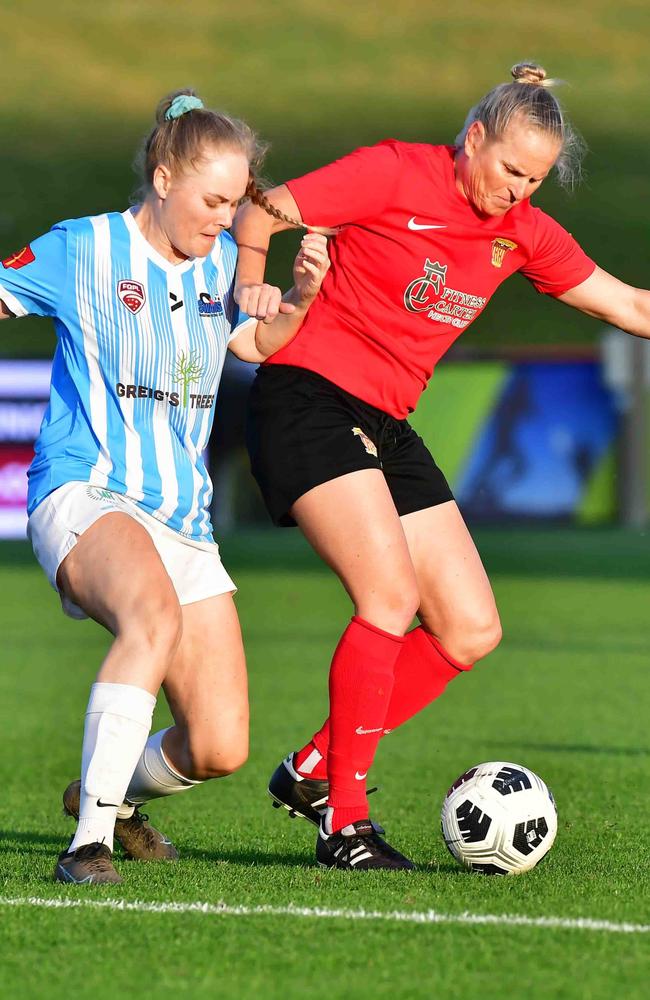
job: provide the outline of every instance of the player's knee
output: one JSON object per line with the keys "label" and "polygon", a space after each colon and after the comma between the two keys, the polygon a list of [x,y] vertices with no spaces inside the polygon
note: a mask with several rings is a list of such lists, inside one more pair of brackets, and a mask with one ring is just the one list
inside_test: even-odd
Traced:
{"label": "player's knee", "polygon": [[467,619],[456,627],[443,644],[449,653],[460,663],[472,664],[484,658],[497,647],[502,637],[502,631],[498,613],[496,611],[488,614]]}
{"label": "player's knee", "polygon": [[357,603],[357,614],[378,627],[397,634],[404,633],[411,623],[418,609],[420,601],[420,595],[416,583],[396,581],[396,586],[377,587],[372,594],[364,596],[362,600]]}
{"label": "player's knee", "polygon": [[190,748],[191,774],[187,776],[194,780],[203,781],[228,776],[241,768],[246,762],[248,758],[248,741],[239,740],[226,747],[206,745],[200,748]]}
{"label": "player's knee", "polygon": [[182,611],[177,599],[173,597],[160,602],[145,625],[147,641],[153,651],[168,659],[173,657],[179,645],[182,635]]}
{"label": "player's knee", "polygon": [[182,636],[182,611],[175,594],[162,593],[157,595],[148,595],[146,599],[137,603],[132,612],[122,618],[118,632],[120,639],[131,647],[135,655],[145,656],[153,662],[169,662],[175,654]]}

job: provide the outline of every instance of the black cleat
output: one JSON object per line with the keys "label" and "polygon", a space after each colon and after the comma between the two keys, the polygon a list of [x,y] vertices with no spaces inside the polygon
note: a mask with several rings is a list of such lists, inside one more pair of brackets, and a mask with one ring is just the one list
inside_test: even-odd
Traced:
{"label": "black cleat", "polygon": [[[326,810],[329,791],[328,780],[307,778],[298,774],[293,765],[295,753],[290,753],[275,770],[269,782],[268,792],[272,799],[274,808],[283,807],[289,811],[290,818],[301,817],[319,827]],[[371,820],[375,833],[382,834],[385,830],[377,823]],[[368,795],[378,791],[375,787],[367,790]]]}
{"label": "black cleat", "polygon": [[296,772],[293,765],[294,754],[290,753],[279,765],[271,777],[268,788],[268,792],[272,799],[275,808],[283,807],[288,810],[291,818],[301,817],[318,826],[325,812],[329,789],[328,781],[303,777]]}
{"label": "black cleat", "polygon": [[[149,823],[149,817],[136,807],[132,816],[127,819],[116,819],[114,835],[124,850],[126,859],[148,861],[174,861],[178,859],[178,851],[168,838]],[[79,819],[80,781],[76,780],[67,787],[63,795],[64,812],[76,819]]]}
{"label": "black cleat", "polygon": [[80,846],[73,852],[63,851],[59,856],[54,873],[54,880],[63,883],[84,884],[93,884],[121,883],[122,879],[112,864],[112,853],[106,845],[97,842]]}
{"label": "black cleat", "polygon": [[316,844],[316,861],[320,867],[353,870],[387,869],[394,870],[411,870],[415,868],[414,863],[386,843],[376,832],[370,820],[362,820],[343,828],[343,830],[329,835],[325,833],[321,824]]}

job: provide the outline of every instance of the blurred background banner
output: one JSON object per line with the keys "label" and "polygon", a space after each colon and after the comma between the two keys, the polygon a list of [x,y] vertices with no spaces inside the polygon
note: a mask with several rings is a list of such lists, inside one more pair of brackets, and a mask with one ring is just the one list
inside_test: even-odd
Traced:
{"label": "blurred background banner", "polygon": [[0,538],[24,538],[26,529],[27,471],[34,454],[33,445],[38,434],[49,396],[51,366],[49,360],[6,360],[0,360]]}
{"label": "blurred background banner", "polygon": [[[616,512],[614,448],[618,423],[615,397],[602,382],[600,364],[596,361],[544,361],[451,363],[440,372],[437,391],[428,392],[413,422],[426,441],[438,441],[437,458],[448,474],[455,495],[466,516],[473,521],[554,520],[577,523],[596,523],[613,519]],[[450,440],[444,433],[452,412],[455,426]]]}
{"label": "blurred background banner", "polygon": [[[332,0],[324,7],[306,9],[289,2],[160,2],[108,0],[101,5],[0,0],[4,44],[0,72],[0,120],[4,149],[0,162],[0,258],[11,254],[61,219],[125,208],[138,183],[130,165],[162,94],[180,86],[193,85],[207,103],[245,118],[271,145],[264,174],[274,184],[316,167],[355,148],[392,136],[411,141],[453,142],[471,105],[490,87],[509,78],[510,65],[525,58],[541,62],[551,76],[568,82],[557,93],[589,147],[585,181],[573,195],[562,192],[549,178],[533,201],[562,222],[601,266],[633,284],[647,286],[648,179],[650,175],[650,129],[647,116],[647,43],[650,15],[647,3],[627,0],[614,6],[604,0],[515,5],[495,19],[495,8],[478,0],[461,0],[451,8],[409,0],[353,4]],[[640,344],[613,365],[625,373],[612,383],[598,349],[602,331],[596,322],[535,293],[525,280],[516,276],[505,284],[436,372],[413,420],[449,478],[469,519],[538,518],[584,523],[621,517],[628,523],[642,524],[647,514],[646,382],[640,371]],[[217,412],[212,452],[218,530],[265,517],[248,473],[242,443],[246,388],[252,372],[228,367]],[[28,459],[29,443],[7,413],[41,405],[40,389],[21,403],[8,390],[1,400],[0,510],[21,496],[20,468]],[[32,318],[1,325],[0,359],[51,358],[55,339],[50,322]],[[268,271],[269,279],[286,287],[298,236],[286,233],[275,240]],[[0,530],[23,531],[14,516],[0,513]]]}

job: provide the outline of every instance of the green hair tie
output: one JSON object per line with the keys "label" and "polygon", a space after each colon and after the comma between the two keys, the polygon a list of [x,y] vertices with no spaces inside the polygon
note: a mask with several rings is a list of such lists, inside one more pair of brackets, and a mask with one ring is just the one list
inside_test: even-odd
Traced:
{"label": "green hair tie", "polygon": [[169,121],[180,117],[191,110],[198,109],[202,109],[204,105],[200,98],[191,95],[181,94],[174,98],[164,116],[165,120]]}

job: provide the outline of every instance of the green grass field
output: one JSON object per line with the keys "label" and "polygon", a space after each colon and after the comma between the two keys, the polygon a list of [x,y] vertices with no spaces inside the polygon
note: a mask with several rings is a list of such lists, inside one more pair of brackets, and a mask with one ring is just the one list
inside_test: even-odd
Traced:
{"label": "green grass field", "polygon": [[[414,857],[419,871],[406,874],[324,873],[313,867],[313,828],[271,810],[265,781],[281,757],[311,734],[326,710],[326,666],[350,610],[345,596],[293,532],[234,535],[223,543],[224,560],[237,581],[251,679],[252,746],[250,762],[238,775],[151,807],[152,818],[178,843],[183,859],[175,866],[120,865],[124,886],[86,891],[52,883],[53,860],[73,829],[60,810],[61,790],[78,773],[82,724],[88,689],[108,638],[95,624],[67,621],[26,545],[0,544],[0,731],[2,735],[0,814],[0,997],[110,999],[144,991],[154,997],[368,997],[502,1000],[503,996],[605,1000],[646,998],[650,973],[648,597],[648,536],[611,531],[491,531],[478,535],[504,618],[505,641],[488,663],[452,686],[446,697],[381,745],[373,777],[382,789],[371,801],[391,840]],[[557,0],[499,8],[476,0],[447,5],[337,0],[309,9],[284,0],[105,1],[101,4],[0,0],[4,44],[0,70],[0,258],[65,217],[122,209],[135,185],[130,161],[163,92],[191,84],[211,103],[247,118],[272,145],[266,175],[277,183],[360,146],[392,135],[412,141],[452,142],[469,106],[522,58],[535,58],[570,84],[560,95],[590,147],[585,185],[572,197],[545,183],[536,202],[558,217],[602,266],[630,282],[647,286],[649,139],[647,107],[650,9],[646,0]],[[439,806],[449,783],[474,762],[500,758],[520,761],[542,774],[557,798],[560,820],[557,843],[541,868],[517,880],[472,876],[455,867],[439,835]],[[538,296],[518,277],[501,290],[461,346],[594,342],[599,325]],[[48,355],[55,344],[50,322],[30,319],[3,325],[0,355]],[[286,284],[292,237],[279,246],[269,277]]]}
{"label": "green grass field", "polygon": [[[372,804],[394,843],[413,855],[417,872],[388,874],[321,872],[312,865],[313,829],[271,809],[264,782],[280,758],[310,734],[325,712],[326,664],[350,610],[336,583],[291,531],[233,535],[222,546],[226,563],[240,585],[238,600],[249,661],[252,708],[252,753],[246,768],[230,778],[151,806],[152,819],[171,835],[183,853],[178,865],[120,864],[125,885],[87,890],[52,883],[53,861],[72,829],[60,812],[60,792],[78,772],[82,718],[90,682],[108,639],[97,625],[66,620],[26,545],[0,546],[2,794],[0,798],[0,992],[4,996],[110,998],[145,989],[150,996],[235,997],[394,997],[497,998],[528,995],[585,1000],[646,997],[650,967],[650,905],[648,804],[649,738],[647,536],[613,531],[491,531],[478,533],[479,546],[494,583],[505,626],[505,642],[486,664],[453,686],[442,700],[382,743],[372,777],[381,787]],[[447,787],[465,767],[490,758],[520,761],[542,774],[556,796],[560,818],[557,842],[543,865],[526,876],[502,879],[470,875],[455,867],[439,835],[439,807]],[[88,901],[226,905],[223,912],[88,908]],[[531,918],[530,925],[457,922],[462,915]],[[605,928],[543,925],[542,918],[605,921]],[[33,900],[81,902],[79,908],[49,909]],[[442,922],[415,922],[433,910]],[[166,723],[166,708],[159,706],[157,722]]]}

